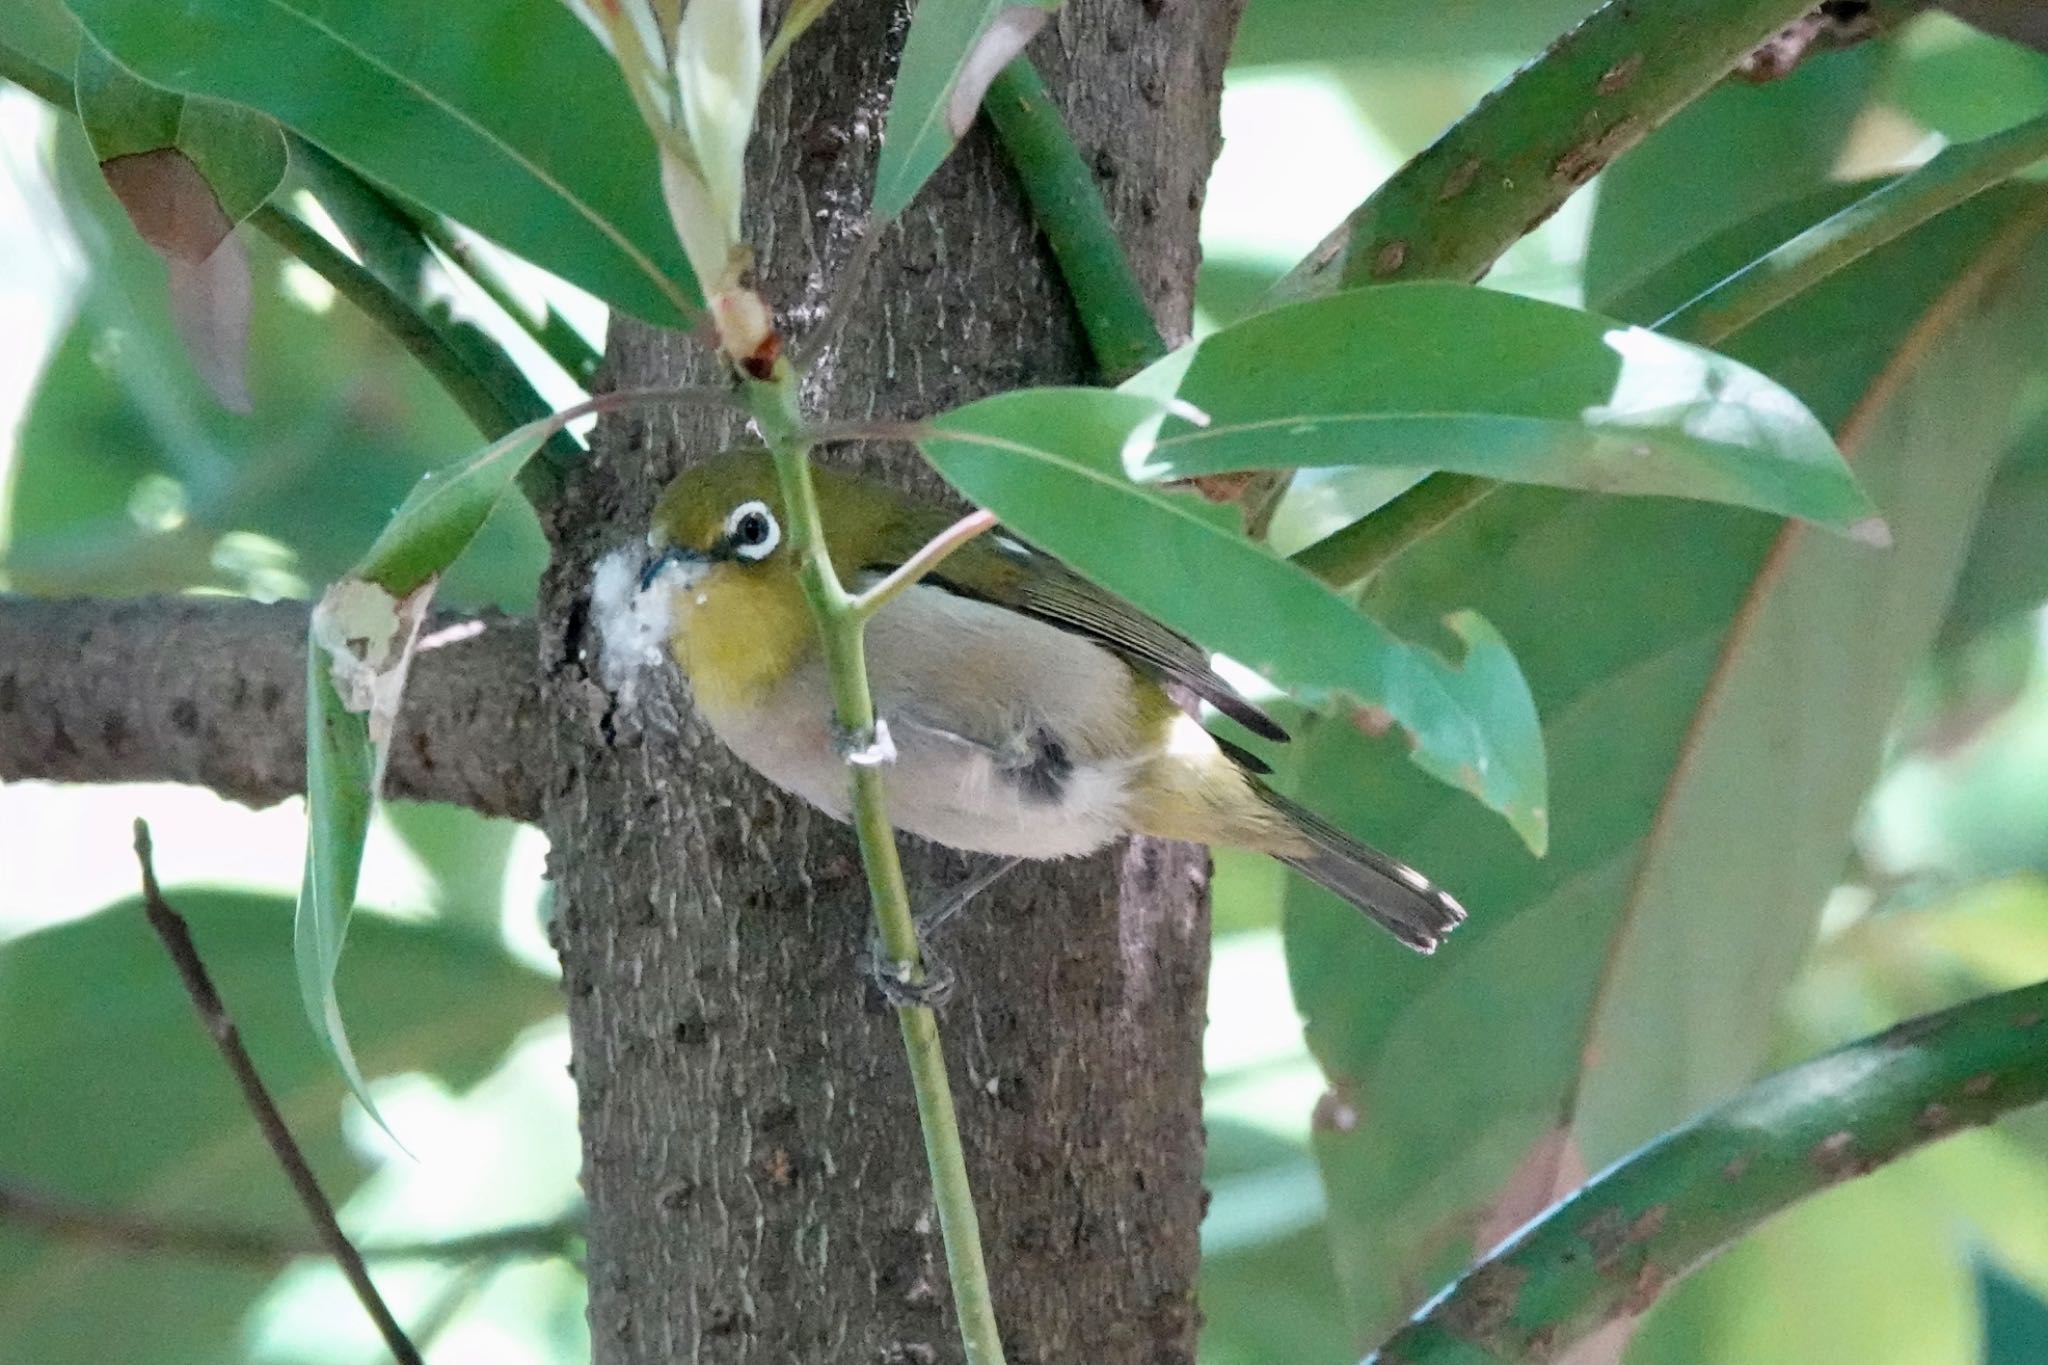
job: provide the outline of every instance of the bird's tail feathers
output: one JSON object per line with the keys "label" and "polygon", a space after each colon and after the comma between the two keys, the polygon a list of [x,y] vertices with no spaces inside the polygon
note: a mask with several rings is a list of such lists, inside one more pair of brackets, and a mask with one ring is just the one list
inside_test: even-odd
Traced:
{"label": "bird's tail feathers", "polygon": [[1466,912],[1454,898],[1409,866],[1358,842],[1305,808],[1279,794],[1267,792],[1269,799],[1311,846],[1306,852],[1276,854],[1282,861],[1366,914],[1406,945],[1422,953],[1432,953],[1447,934],[1466,918]]}

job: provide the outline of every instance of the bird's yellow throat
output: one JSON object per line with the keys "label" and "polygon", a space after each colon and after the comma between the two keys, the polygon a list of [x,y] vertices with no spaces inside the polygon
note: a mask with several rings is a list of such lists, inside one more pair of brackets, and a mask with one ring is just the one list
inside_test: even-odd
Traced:
{"label": "bird's yellow throat", "polygon": [[766,698],[806,652],[817,647],[815,633],[796,574],[769,568],[717,564],[710,567],[697,582],[675,594],[672,610],[670,650],[690,681],[697,704],[709,711],[730,713]]}

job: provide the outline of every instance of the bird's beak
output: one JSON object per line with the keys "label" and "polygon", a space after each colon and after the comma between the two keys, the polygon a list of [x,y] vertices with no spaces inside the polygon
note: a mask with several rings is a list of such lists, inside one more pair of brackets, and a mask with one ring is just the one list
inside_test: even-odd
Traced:
{"label": "bird's beak", "polygon": [[693,580],[709,564],[709,557],[684,548],[672,546],[664,550],[648,562],[640,577],[640,590],[644,592],[650,589],[661,574],[672,565],[681,565],[685,570],[686,583]]}

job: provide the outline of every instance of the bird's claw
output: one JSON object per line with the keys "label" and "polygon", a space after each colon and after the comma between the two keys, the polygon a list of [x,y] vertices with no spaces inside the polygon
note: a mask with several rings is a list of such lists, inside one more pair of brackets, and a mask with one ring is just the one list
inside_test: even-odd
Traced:
{"label": "bird's claw", "polygon": [[938,1008],[951,998],[958,983],[956,973],[931,948],[931,937],[957,915],[973,899],[1022,860],[1014,857],[1002,860],[955,887],[931,912],[915,917],[914,924],[922,975],[918,976],[920,964],[894,960],[877,938],[871,938],[859,961],[860,971],[874,986],[886,1003],[896,1008]]}
{"label": "bird's claw", "polygon": [[950,967],[921,944],[922,965],[893,959],[877,941],[862,956],[861,969],[887,1005],[897,1009],[915,1008],[938,1009],[950,999],[957,985],[957,977]]}

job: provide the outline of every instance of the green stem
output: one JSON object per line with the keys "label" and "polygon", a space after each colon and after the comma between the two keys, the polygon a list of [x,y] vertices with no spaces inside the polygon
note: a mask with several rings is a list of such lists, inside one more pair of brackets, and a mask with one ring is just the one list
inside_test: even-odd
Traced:
{"label": "green stem", "polygon": [[1724,78],[1745,54],[1811,9],[1813,0],[1702,0],[1681,4],[1643,4],[1636,0],[1610,0],[1493,93],[1380,187],[1277,286],[1268,301],[1309,297],[1392,280],[1480,278],[1508,248],[1546,219],[1603,167]]}
{"label": "green stem", "polygon": [[1427,477],[1365,517],[1342,528],[1292,555],[1292,561],[1338,589],[1360,586],[1405,551],[1502,487],[1498,481],[1482,477],[1442,473]]}
{"label": "green stem", "polygon": [[[422,310],[297,218],[267,204],[253,213],[249,222],[314,271],[400,343],[422,365],[486,438],[494,441],[549,410],[534,397],[541,411],[524,415],[512,407],[502,385],[493,385]],[[549,454],[527,464],[519,478],[520,489],[537,505],[544,505],[560,491],[560,465],[565,459],[550,436]]]}
{"label": "green stem", "polygon": [[1717,283],[1656,324],[1658,330],[1704,345],[1715,345],[1872,252],[2048,156],[2048,115],[1986,137],[1946,148],[1919,167],[1879,187]]}
{"label": "green stem", "polygon": [[[877,725],[865,662],[863,601],[846,591],[830,558],[809,462],[810,439],[804,434],[797,406],[798,380],[784,364],[770,381],[747,384],[755,418],[771,449],[781,485],[792,549],[799,557],[801,581],[818,629],[831,679],[838,725],[855,743],[874,739]],[[910,1070],[967,1365],[1001,1365],[1004,1360],[966,1164],[935,1013],[925,1006],[898,1005],[898,1020]],[[850,763],[854,822],[883,949],[897,978],[914,987],[925,981],[918,939],[894,833],[888,819],[880,767],[872,763]],[[943,555],[919,553],[927,568]]]}
{"label": "green stem", "polygon": [[1062,273],[1100,370],[1107,381],[1115,384],[1165,354],[1165,346],[1109,216],[1093,172],[1068,133],[1053,98],[1029,58],[1018,57],[996,76],[983,101]]}
{"label": "green stem", "polygon": [[1643,1312],[1661,1292],[1734,1241],[1788,1206],[1944,1137],[2048,1098],[2048,983],[2040,983],[1918,1018],[1779,1074],[1691,1124],[1646,1146],[1593,1180],[1474,1267],[1368,1359],[1388,1365],[1486,1365],[1547,1359],[1609,1322]]}

